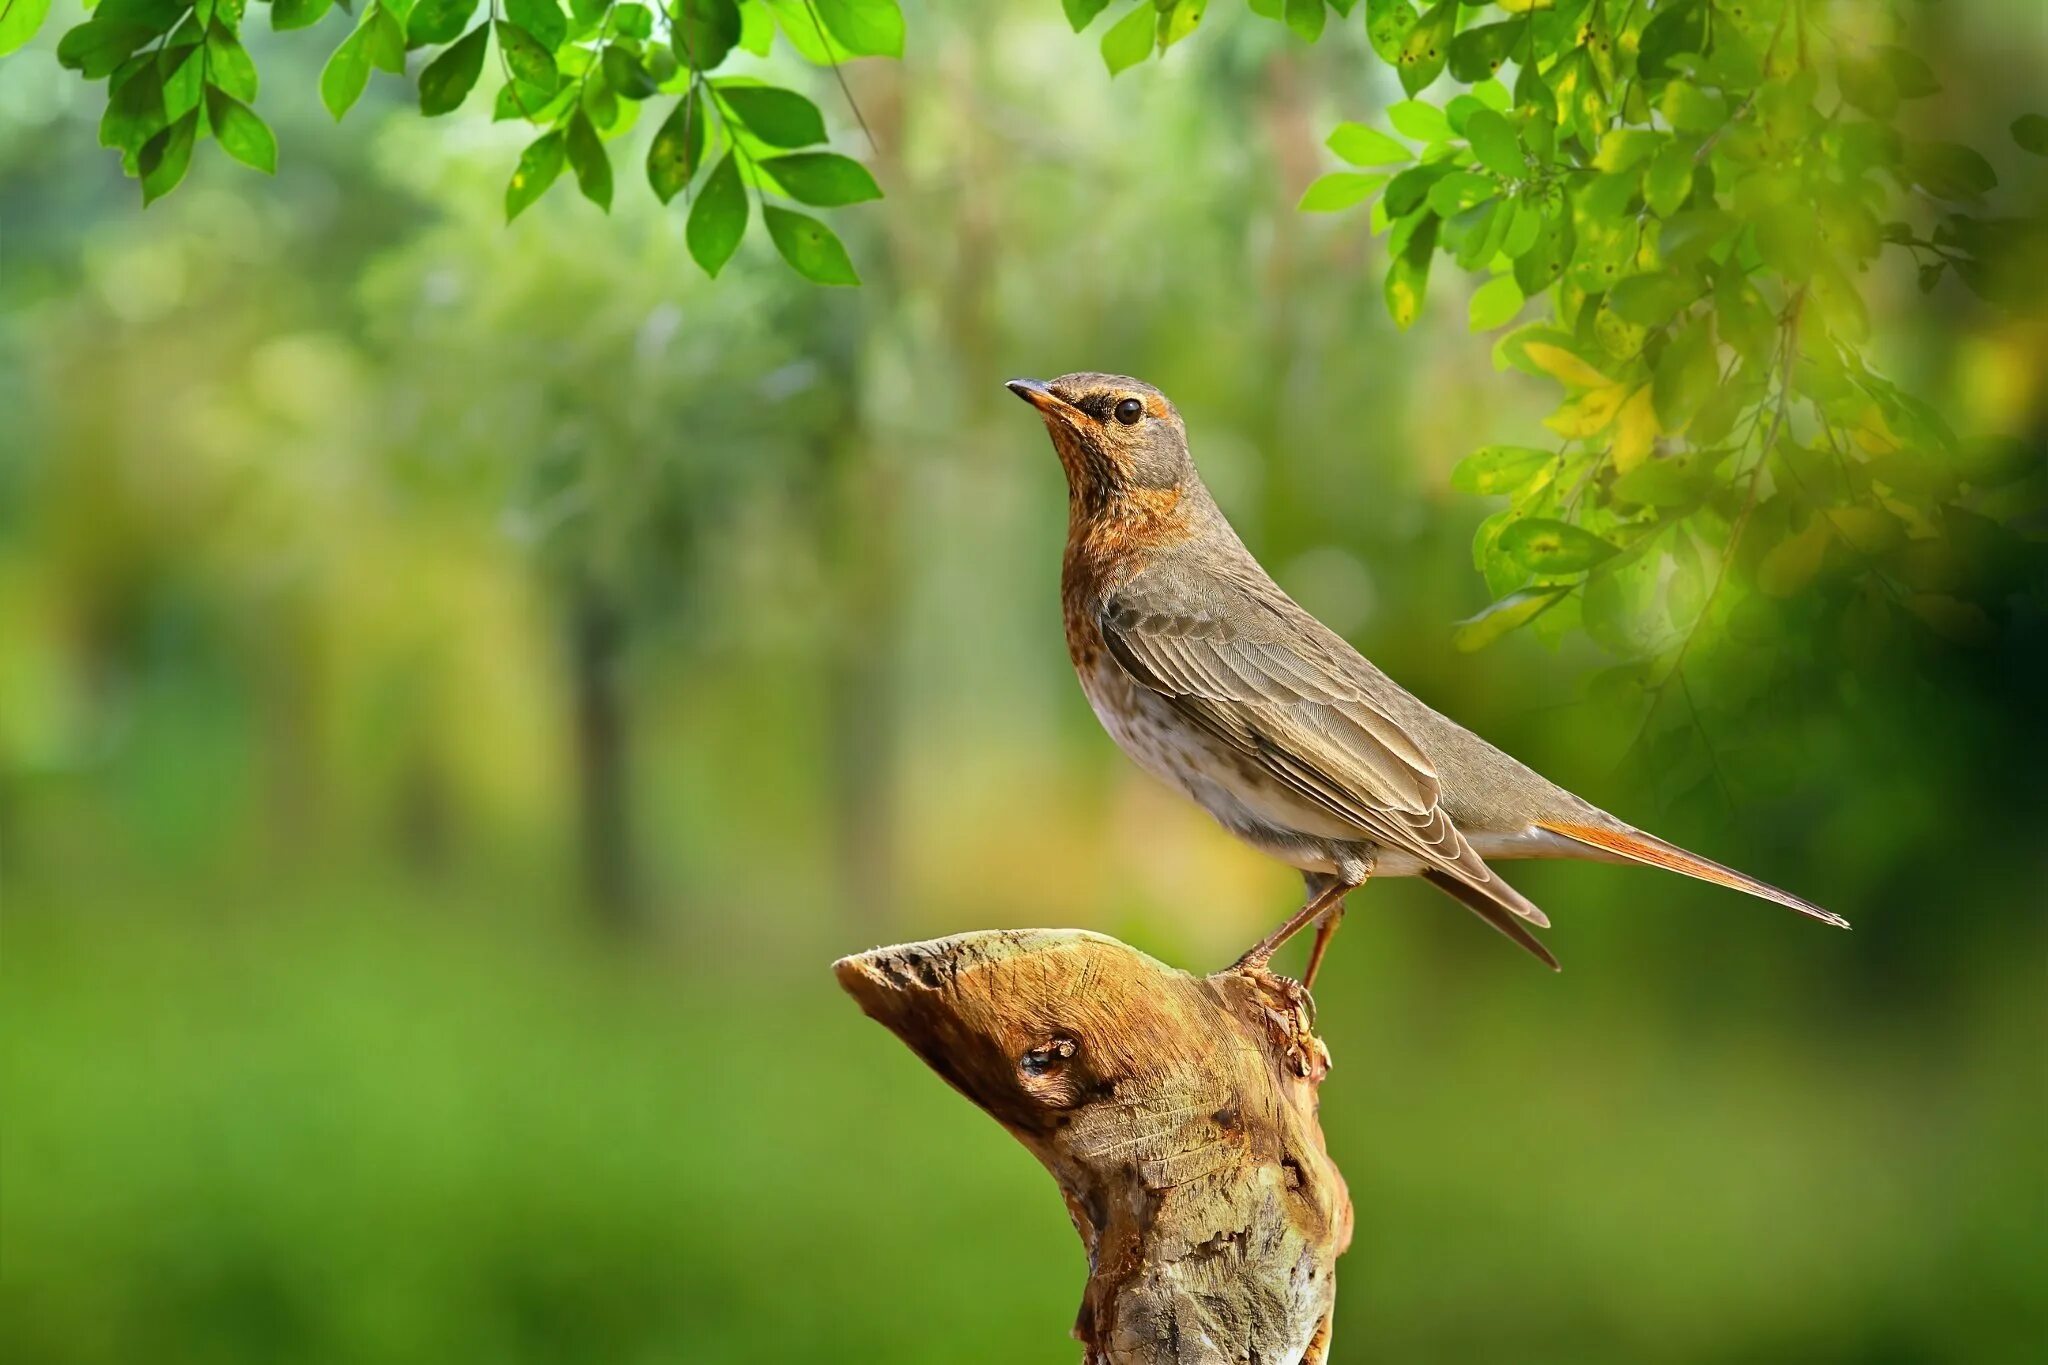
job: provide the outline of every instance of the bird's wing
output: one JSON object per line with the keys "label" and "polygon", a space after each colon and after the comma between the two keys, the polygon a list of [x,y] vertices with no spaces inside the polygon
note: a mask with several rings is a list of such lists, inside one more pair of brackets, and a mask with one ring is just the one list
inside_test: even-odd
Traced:
{"label": "bird's wing", "polygon": [[1415,740],[1370,696],[1361,681],[1362,660],[1269,583],[1205,575],[1198,586],[1169,571],[1148,570],[1106,595],[1097,616],[1109,655],[1137,682],[1160,695],[1185,718],[1245,755],[1274,780],[1385,849],[1406,852],[1538,925],[1548,924],[1543,913],[1492,872],[1441,808],[1437,772]]}

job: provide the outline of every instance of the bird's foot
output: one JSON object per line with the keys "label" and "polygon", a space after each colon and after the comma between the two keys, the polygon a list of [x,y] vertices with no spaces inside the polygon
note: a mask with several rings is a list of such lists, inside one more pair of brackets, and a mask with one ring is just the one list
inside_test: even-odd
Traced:
{"label": "bird's foot", "polygon": [[1315,1031],[1315,1008],[1313,998],[1303,983],[1272,971],[1261,961],[1245,961],[1232,968],[1252,984],[1265,1015],[1270,1039],[1281,1050],[1295,1073],[1318,1085],[1330,1068],[1330,1055]]}

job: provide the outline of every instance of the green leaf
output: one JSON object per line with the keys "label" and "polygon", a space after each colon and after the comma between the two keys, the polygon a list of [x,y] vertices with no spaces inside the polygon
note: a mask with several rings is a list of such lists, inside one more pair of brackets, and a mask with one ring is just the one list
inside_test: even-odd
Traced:
{"label": "green leaf", "polygon": [[505,198],[506,213],[508,222],[514,219],[544,193],[559,175],[565,160],[565,135],[559,128],[540,135],[524,150],[507,187]]}
{"label": "green leaf", "polygon": [[137,157],[145,206],[170,192],[182,179],[190,163],[199,115],[196,108],[155,134],[141,149]]}
{"label": "green leaf", "polygon": [[172,32],[192,9],[191,0],[100,0],[93,12],[100,19],[140,23],[159,33]]}
{"label": "green leaf", "polygon": [[[904,29],[902,16],[895,0],[764,0],[785,36],[805,59],[816,64],[831,64],[867,55],[901,56]],[[743,43],[746,39],[747,16],[761,7],[759,3],[743,6]]]}
{"label": "green leaf", "polygon": [[764,207],[764,218],[771,238],[780,254],[799,274],[819,284],[852,286],[859,284],[859,278],[842,243],[824,224],[809,216],[771,205]]}
{"label": "green leaf", "polygon": [[1694,172],[1693,154],[1684,146],[1675,143],[1664,147],[1652,160],[1643,178],[1643,192],[1646,204],[1661,217],[1668,217],[1682,207],[1691,192]]}
{"label": "green leaf", "polygon": [[560,47],[568,37],[568,24],[557,0],[503,0],[503,10],[506,20],[532,37],[551,53]]}
{"label": "green leaf", "polygon": [[164,79],[165,122],[172,121],[199,107],[204,87],[205,63],[202,46],[196,43],[183,44],[167,48],[158,58],[159,69],[169,68],[170,73]]}
{"label": "green leaf", "polygon": [[107,103],[98,128],[98,139],[101,146],[121,149],[133,156],[170,122],[165,102],[163,73],[160,64],[153,56],[145,54],[126,63],[110,77]]}
{"label": "green leaf", "polygon": [[621,36],[645,40],[652,36],[654,25],[652,11],[642,4],[624,3],[614,7],[612,11],[614,31]]}
{"label": "green leaf", "polygon": [[1618,547],[1576,525],[1550,518],[1519,518],[1504,529],[1498,542],[1501,549],[1530,572],[1545,576],[1578,573],[1591,569],[1618,553]]}
{"label": "green leaf", "polygon": [[1074,33],[1078,33],[1084,30],[1103,9],[1107,7],[1108,0],[1062,0],[1063,10]]}
{"label": "green leaf", "polygon": [[1431,185],[1426,198],[1430,206],[1442,217],[1449,218],[1464,209],[1493,197],[1498,189],[1491,177],[1465,171],[1454,170],[1436,179]]}
{"label": "green leaf", "polygon": [[1966,146],[1940,142],[1913,142],[1906,149],[1905,170],[1914,182],[1936,198],[1954,201],[1974,200],[1996,187],[1997,177],[1989,163],[1979,154]]}
{"label": "green leaf", "polygon": [[676,56],[687,67],[706,72],[716,69],[740,40],[742,33],[742,18],[736,0],[679,0],[671,12],[673,20],[671,43]]}
{"label": "green leaf", "polygon": [[1327,140],[1328,147],[1344,160],[1355,166],[1370,167],[1397,164],[1413,160],[1413,153],[1404,145],[1387,134],[1357,122],[1343,122],[1336,127]]}
{"label": "green leaf", "polygon": [[227,154],[246,165],[268,174],[275,174],[277,151],[275,137],[267,125],[254,111],[216,88],[210,88],[206,95],[208,120],[216,140]]}
{"label": "green leaf", "polygon": [[647,174],[651,186],[662,203],[668,203],[691,182],[701,161],[706,140],[705,114],[699,93],[694,91],[678,101],[655,135],[647,155]]}
{"label": "green leaf", "polygon": [[480,76],[488,47],[489,27],[484,22],[444,50],[422,70],[419,80],[419,103],[423,115],[431,117],[451,112],[462,104]]}
{"label": "green leaf", "polygon": [[572,85],[563,87],[554,92],[542,91],[515,81],[507,81],[499,89],[494,100],[493,121],[523,120],[538,125],[552,126],[560,115],[577,97],[577,87]]}
{"label": "green leaf", "polygon": [[1875,50],[1900,97],[1906,99],[1924,98],[1938,93],[1941,87],[1929,65],[1918,55],[1905,48],[1894,45],[1880,45]]}
{"label": "green leaf", "polygon": [[1673,80],[1666,87],[1659,105],[1671,126],[1680,132],[1704,134],[1719,128],[1727,121],[1728,111],[1726,100],[1686,80]]}
{"label": "green leaf", "polygon": [[1443,110],[1424,101],[1410,99],[1397,102],[1386,110],[1390,122],[1397,131],[1414,140],[1425,143],[1448,142],[1452,135],[1448,120]]}
{"label": "green leaf", "polygon": [[824,141],[826,134],[821,113],[813,102],[797,92],[770,86],[745,86],[720,84],[717,93],[728,111],[759,140],[772,146],[788,148],[801,147]]}
{"label": "green leaf", "polygon": [[1311,43],[1317,41],[1321,35],[1326,19],[1324,0],[1284,0],[1284,15],[1287,26],[1298,36]]}
{"label": "green leaf", "polygon": [[1365,0],[1366,25],[1369,40],[1376,54],[1390,64],[1398,64],[1406,37],[1416,24],[1418,14],[1409,0]]}
{"label": "green leaf", "polygon": [[478,0],[418,0],[404,22],[409,43],[416,46],[437,45],[451,42],[463,33],[478,5]]}
{"label": "green leaf", "polygon": [[1411,167],[1396,175],[1389,184],[1382,202],[1389,216],[1396,219],[1405,217],[1424,202],[1437,181],[1452,173],[1456,168],[1452,161],[1439,161]]}
{"label": "green leaf", "polygon": [[1593,162],[1594,167],[1604,172],[1615,173],[1626,171],[1653,155],[1666,140],[1665,135],[1649,129],[1631,128],[1614,128],[1604,136]]}
{"label": "green leaf", "polygon": [[336,49],[323,68],[319,82],[322,102],[338,122],[360,97],[366,87],[370,67],[365,26],[359,26]]}
{"label": "green leaf", "polygon": [[881,198],[881,192],[872,175],[860,162],[839,154],[828,152],[799,152],[762,159],[758,164],[791,197],[804,204],[823,207],[841,206]]}
{"label": "green leaf", "polygon": [[1838,63],[1836,73],[1838,86],[1846,104],[1879,120],[1888,120],[1896,112],[1899,102],[1899,93],[1887,70],[1875,60],[1861,60],[1845,54]]}
{"label": "green leaf", "polygon": [[1607,306],[1620,318],[1642,327],[1662,326],[1701,294],[1701,290],[1697,282],[1685,276],[1664,272],[1626,277],[1607,293]]}
{"label": "green leaf", "polygon": [[1757,588],[1769,597],[1790,598],[1800,593],[1821,571],[1832,536],[1827,519],[1816,515],[1803,531],[1787,536],[1770,546],[1758,562],[1755,573]]}
{"label": "green leaf", "polygon": [[1642,79],[1654,81],[1676,74],[1671,67],[1671,59],[1681,53],[1701,53],[1706,46],[1707,6],[1700,0],[1677,0],[1677,3],[1659,6],[1641,33],[1637,58],[1638,73]]}
{"label": "green leaf", "polygon": [[1512,180],[1528,177],[1529,169],[1519,139],[1504,115],[1489,109],[1482,109],[1471,114],[1465,123],[1465,135],[1481,165],[1497,174]]}
{"label": "green leaf", "polygon": [[1659,357],[1653,377],[1653,401],[1659,425],[1665,432],[1679,432],[1712,392],[1718,379],[1712,331],[1704,317],[1692,320],[1673,337]]}
{"label": "green leaf", "polygon": [[1426,295],[1428,275],[1440,221],[1434,214],[1427,214],[1391,261],[1384,285],[1384,297],[1390,316],[1399,328],[1405,330],[1419,317]]}
{"label": "green leaf", "polygon": [[1452,633],[1452,642],[1459,651],[1468,652],[1479,650],[1515,629],[1528,623],[1565,598],[1572,590],[1567,584],[1521,590],[1496,601],[1475,615],[1457,623]]}
{"label": "green leaf", "polygon": [[1997,627],[1986,612],[1975,603],[1942,594],[1917,593],[1906,599],[1905,607],[1933,632],[1950,642],[1972,647],[1986,646],[1998,639]]}
{"label": "green leaf", "polygon": [[728,151],[710,173],[691,210],[686,228],[686,242],[691,255],[708,274],[715,278],[734,253],[743,235],[748,216],[748,202],[733,151]]}
{"label": "green leaf", "polygon": [[1308,187],[1297,206],[1299,210],[1310,212],[1334,212],[1350,208],[1360,203],[1389,178],[1383,173],[1332,172],[1321,176]]}
{"label": "green leaf", "polygon": [[1403,90],[1412,96],[1433,82],[1445,66],[1457,16],[1457,0],[1441,0],[1424,13],[1404,38],[1395,63]]}
{"label": "green leaf", "polygon": [[1491,279],[1474,292],[1469,305],[1469,330],[1473,332],[1487,331],[1506,323],[1518,313],[1525,301],[1523,293],[1511,274],[1504,274]]}
{"label": "green leaf", "polygon": [[527,85],[545,91],[553,92],[561,82],[553,53],[526,31],[508,22],[498,21],[496,29],[501,55],[514,78]]}
{"label": "green leaf", "polygon": [[608,155],[592,123],[580,107],[571,117],[566,128],[565,153],[584,197],[609,212],[613,193],[613,175]]}
{"label": "green leaf", "polygon": [[401,76],[405,71],[406,41],[403,25],[397,16],[382,3],[374,3],[365,12],[362,29],[364,36],[364,52],[370,66]]}
{"label": "green leaf", "polygon": [[2027,114],[2019,117],[2011,124],[2011,135],[2018,146],[2034,155],[2048,157],[2048,116],[2037,114]]}
{"label": "green leaf", "polygon": [[1452,39],[1448,51],[1448,65],[1454,79],[1470,84],[1484,81],[1494,76],[1507,61],[1514,46],[1525,30],[1525,23],[1516,19],[1471,28]]}
{"label": "green leaf", "polygon": [[1158,47],[1163,52],[1193,34],[1200,24],[1206,12],[1208,0],[1158,0],[1162,6],[1170,4],[1170,8],[1163,8],[1158,27]]}
{"label": "green leaf", "polygon": [[1141,0],[1126,16],[1106,31],[1100,43],[1101,54],[1112,76],[1144,61],[1153,50],[1155,22],[1153,10]]}
{"label": "green leaf", "polygon": [[326,14],[333,4],[333,0],[271,0],[271,25],[275,31],[284,31],[302,29],[318,23]]}
{"label": "green leaf", "polygon": [[902,57],[905,26],[897,0],[811,0],[827,31],[852,56]]}
{"label": "green leaf", "polygon": [[742,50],[759,57],[766,57],[771,54],[777,26],[776,13],[770,4],[750,3],[739,8],[740,26],[737,46]]}
{"label": "green leaf", "polygon": [[58,42],[57,55],[60,66],[80,72],[88,81],[107,78],[140,47],[158,35],[157,31],[143,24],[97,18],[69,29]]}
{"label": "green leaf", "polygon": [[658,91],[658,84],[637,55],[627,47],[618,43],[610,43],[603,48],[600,59],[605,85],[622,97],[636,101],[650,97]]}
{"label": "green leaf", "polygon": [[1681,457],[1654,457],[1645,460],[1635,468],[1617,478],[1612,485],[1612,495],[1617,501],[1655,507],[1684,507],[1696,504],[1711,492],[1712,483],[1692,460]]}
{"label": "green leaf", "polygon": [[1658,240],[1658,251],[1667,267],[1688,268],[1696,265],[1741,226],[1732,215],[1719,209],[1699,209],[1678,212],[1666,220]]}
{"label": "green leaf", "polygon": [[1512,494],[1530,483],[1560,458],[1553,452],[1537,448],[1512,445],[1489,445],[1467,455],[1452,470],[1451,485],[1458,490],[1479,495]]}
{"label": "green leaf", "polygon": [[22,48],[39,30],[47,14],[50,0],[0,0],[0,57]]}

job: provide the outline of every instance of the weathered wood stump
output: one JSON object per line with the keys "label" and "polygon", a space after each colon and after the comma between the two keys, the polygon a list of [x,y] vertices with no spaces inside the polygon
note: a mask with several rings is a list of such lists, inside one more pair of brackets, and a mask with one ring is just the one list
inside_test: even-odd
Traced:
{"label": "weathered wood stump", "polygon": [[1025,1145],[1055,1177],[1089,1256],[1089,1277],[1074,1333],[1086,1348],[1085,1365],[1321,1365],[1330,1344],[1335,1259],[1349,1246],[1353,1214],[1344,1182],[1327,1153],[1317,1119],[1316,1090],[1329,1065],[1302,988],[1266,971],[1234,968],[1203,979],[1165,965],[1111,938],[1079,930],[984,931],[874,950],[835,963],[837,977],[862,1008]]}

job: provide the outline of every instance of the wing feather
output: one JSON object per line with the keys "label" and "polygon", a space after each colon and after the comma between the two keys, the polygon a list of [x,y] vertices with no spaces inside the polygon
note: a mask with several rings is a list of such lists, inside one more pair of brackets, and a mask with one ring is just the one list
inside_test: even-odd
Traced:
{"label": "wing feather", "polygon": [[1160,695],[1185,718],[1250,758],[1274,780],[1382,848],[1407,853],[1524,919],[1547,925],[1543,913],[1490,870],[1441,807],[1438,774],[1418,744],[1368,693],[1356,654],[1272,586],[1211,579],[1198,595],[1170,575],[1144,573],[1105,597],[1096,619],[1109,654],[1135,681]]}

